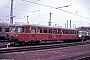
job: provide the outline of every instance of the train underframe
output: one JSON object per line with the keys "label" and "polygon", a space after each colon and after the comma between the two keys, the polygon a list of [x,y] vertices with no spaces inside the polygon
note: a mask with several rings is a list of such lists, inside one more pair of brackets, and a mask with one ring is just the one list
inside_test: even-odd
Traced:
{"label": "train underframe", "polygon": [[86,41],[88,37],[86,38],[85,36],[85,38],[73,39],[66,39],[54,40],[30,40],[26,41],[22,40],[24,41],[19,41],[18,38],[12,38],[12,40],[9,40],[11,44],[15,44],[24,45],[28,45],[37,44],[37,46],[40,42],[44,41],[42,42],[54,41],[61,41],[65,43],[68,42],[70,42],[81,41],[83,41],[81,40]]}
{"label": "train underframe", "polygon": [[23,41],[25,40],[21,41],[20,41],[16,38],[12,38],[12,40],[9,39],[9,42],[12,44],[17,44],[22,45],[26,45],[39,44],[40,42],[40,40],[33,40]]}
{"label": "train underframe", "polygon": [[0,40],[5,40],[6,38],[4,36],[0,36]]}
{"label": "train underframe", "polygon": [[89,40],[90,40],[90,36],[83,36],[78,38],[80,39],[78,40],[86,40],[84,41]]}

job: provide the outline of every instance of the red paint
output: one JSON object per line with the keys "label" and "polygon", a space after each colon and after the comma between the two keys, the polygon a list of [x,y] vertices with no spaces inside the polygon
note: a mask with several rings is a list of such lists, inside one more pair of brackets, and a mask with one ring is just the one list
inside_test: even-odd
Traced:
{"label": "red paint", "polygon": [[[11,38],[13,35],[13,38],[18,38],[18,41],[25,41],[38,40],[47,40],[45,41],[50,40],[67,40],[72,39],[70,40],[77,39],[78,39],[78,30],[72,29],[63,28],[57,27],[58,28],[54,27],[41,26],[27,25],[23,25],[21,26],[12,26],[17,28],[18,27],[20,28],[20,32],[19,33],[15,32],[12,32],[8,33],[10,39],[13,39]],[[36,33],[32,33],[31,30],[32,28],[36,28]],[[38,33],[38,28],[42,28],[42,33]],[[47,29],[47,33],[44,33],[44,28]],[[49,33],[49,29],[52,29],[52,33]],[[70,34],[66,34],[68,32],[66,32],[68,29],[69,33]],[[22,32],[22,28],[24,28],[24,32]],[[54,35],[54,28],[56,31]],[[74,30],[76,33],[75,35],[73,32]],[[63,30],[65,34],[63,34],[62,33]]]}

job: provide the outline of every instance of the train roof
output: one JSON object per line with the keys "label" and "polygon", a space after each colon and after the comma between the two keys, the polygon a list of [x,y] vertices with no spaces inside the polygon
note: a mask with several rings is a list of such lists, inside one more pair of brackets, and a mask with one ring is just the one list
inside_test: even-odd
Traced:
{"label": "train roof", "polygon": [[6,27],[11,25],[13,24],[5,23],[0,23],[0,27],[6,26]]}
{"label": "train roof", "polygon": [[55,27],[51,26],[47,26],[35,24],[29,24],[22,23],[18,24],[13,24],[13,26],[27,26],[28,27],[29,26],[38,27],[51,28],[61,29],[74,30],[78,30],[76,29],[68,28],[64,28],[56,26]]}
{"label": "train roof", "polygon": [[90,31],[90,26],[85,26],[87,27],[84,26],[76,28],[78,30],[86,31]]}

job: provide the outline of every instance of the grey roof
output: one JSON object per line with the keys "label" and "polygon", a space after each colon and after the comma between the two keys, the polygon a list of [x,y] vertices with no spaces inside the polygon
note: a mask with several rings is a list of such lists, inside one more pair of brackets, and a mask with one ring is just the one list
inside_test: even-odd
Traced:
{"label": "grey roof", "polygon": [[74,30],[78,30],[76,29],[67,28],[63,28],[56,26],[57,27],[49,26],[42,25],[34,24],[29,24],[21,23],[17,23],[13,25],[16,26],[34,26],[39,27],[50,28],[54,28],[63,29]]}
{"label": "grey roof", "polygon": [[83,26],[76,29],[79,29],[77,30],[89,31],[90,31],[90,26],[85,26],[87,27]]}
{"label": "grey roof", "polygon": [[0,23],[0,26],[9,26],[13,24],[5,23]]}

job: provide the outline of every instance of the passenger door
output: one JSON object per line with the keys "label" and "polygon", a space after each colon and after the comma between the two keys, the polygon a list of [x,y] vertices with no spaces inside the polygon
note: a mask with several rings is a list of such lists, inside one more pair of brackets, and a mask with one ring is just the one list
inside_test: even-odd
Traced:
{"label": "passenger door", "polygon": [[26,27],[26,41],[29,41],[30,29],[30,27]]}

